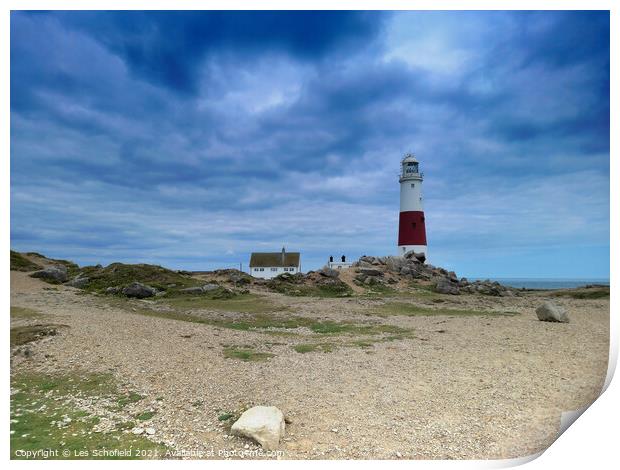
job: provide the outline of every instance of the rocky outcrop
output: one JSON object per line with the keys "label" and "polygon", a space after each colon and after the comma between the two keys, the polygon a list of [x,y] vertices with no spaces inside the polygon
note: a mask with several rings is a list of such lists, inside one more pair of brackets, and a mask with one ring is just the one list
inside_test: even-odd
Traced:
{"label": "rocky outcrop", "polygon": [[81,289],[86,287],[90,281],[88,277],[83,276],[79,273],[78,275],[68,282],[65,284],[72,287],[80,288]]}
{"label": "rocky outcrop", "polygon": [[251,438],[257,442],[267,450],[276,450],[285,433],[285,422],[283,413],[278,408],[271,406],[256,406],[245,411],[237,421],[232,425],[231,430],[233,434]]}
{"label": "rocky outcrop", "polygon": [[361,286],[390,285],[398,284],[402,280],[414,282],[432,289],[439,293],[454,295],[465,293],[499,296],[507,296],[514,295],[514,290],[496,282],[488,281],[479,281],[471,282],[464,278],[459,279],[455,272],[424,263],[424,255],[412,252],[408,252],[404,257],[381,257],[363,256],[351,266],[355,269],[354,283]]}
{"label": "rocky outcrop", "polygon": [[435,286],[435,291],[439,293],[446,294],[458,295],[460,291],[459,290],[459,285],[452,280],[448,278],[440,278],[437,282]]}
{"label": "rocky outcrop", "polygon": [[338,270],[335,270],[328,267],[324,267],[324,268],[317,272],[320,274],[326,277],[333,278],[338,278],[340,274]]}
{"label": "rocky outcrop", "polygon": [[45,280],[49,282],[62,283],[66,282],[68,278],[68,274],[66,266],[61,265],[52,265],[54,266],[49,266],[41,270],[34,272],[30,276],[34,278],[40,278]]}
{"label": "rocky outcrop", "polygon": [[551,302],[547,301],[540,306],[536,309],[536,315],[540,321],[552,322],[569,323],[569,318],[566,311],[563,307],[557,305]]}
{"label": "rocky outcrop", "polygon": [[137,298],[141,298],[139,299],[155,296],[157,291],[153,287],[137,282],[135,282],[122,289],[122,294],[128,297]]}
{"label": "rocky outcrop", "polygon": [[[306,295],[347,296],[351,294],[351,288],[337,277],[326,276],[324,272],[318,271],[311,271],[306,274],[300,273],[291,274],[286,272],[264,282],[268,289],[288,295],[297,296]],[[255,285],[261,285],[260,280],[256,280]]]}

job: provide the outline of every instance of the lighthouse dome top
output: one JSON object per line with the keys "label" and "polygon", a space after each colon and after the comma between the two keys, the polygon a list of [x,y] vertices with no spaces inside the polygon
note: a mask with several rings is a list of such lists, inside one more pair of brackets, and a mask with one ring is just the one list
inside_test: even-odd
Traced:
{"label": "lighthouse dome top", "polygon": [[407,153],[404,157],[402,161],[402,163],[418,163],[418,161],[414,155],[410,153]]}

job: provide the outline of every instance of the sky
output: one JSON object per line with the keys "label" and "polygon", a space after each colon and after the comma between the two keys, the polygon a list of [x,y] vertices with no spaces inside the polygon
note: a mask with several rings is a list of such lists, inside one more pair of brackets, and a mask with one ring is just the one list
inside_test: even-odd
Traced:
{"label": "sky", "polygon": [[153,263],[176,269],[202,270],[247,265],[251,251],[301,251],[303,271],[322,267],[329,256],[396,255],[399,203],[398,163],[405,152],[415,152],[425,176],[423,187],[429,262],[469,277],[609,278],[609,12],[447,12],[139,12],[11,12],[11,247],[76,261],[81,265],[120,261]]}

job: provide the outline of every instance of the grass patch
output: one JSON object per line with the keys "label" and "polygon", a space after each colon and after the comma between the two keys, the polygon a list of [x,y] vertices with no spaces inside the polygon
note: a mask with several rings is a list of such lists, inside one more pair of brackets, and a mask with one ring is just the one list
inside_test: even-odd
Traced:
{"label": "grass patch", "polygon": [[413,316],[509,316],[516,315],[519,313],[513,312],[487,311],[483,310],[463,309],[439,308],[432,308],[424,307],[404,302],[391,302],[376,307],[372,312],[376,316],[386,317],[394,315]]}
{"label": "grass patch", "polygon": [[218,421],[227,421],[236,416],[232,413],[224,413],[218,416]]}
{"label": "grass patch", "polygon": [[304,343],[293,346],[294,350],[299,353],[321,352],[328,353],[333,351],[337,348],[335,343]]}
{"label": "grass patch", "polygon": [[213,298],[206,295],[177,297],[167,298],[161,301],[173,307],[187,310],[196,309],[214,310],[247,313],[262,313],[285,310],[285,308],[275,305],[266,298],[255,294],[240,294],[228,299],[223,299]]}
{"label": "grass patch", "polygon": [[46,316],[45,315],[35,310],[28,308],[21,307],[11,306],[10,311],[10,316],[11,320],[19,320],[38,319]]}
{"label": "grass patch", "polygon": [[410,330],[396,326],[380,324],[358,324],[343,322],[324,321],[322,322],[316,322],[310,325],[310,329],[316,333],[329,335],[330,334],[372,335],[378,335],[386,333],[406,333]]}
{"label": "grass patch", "polygon": [[[137,306],[131,311],[134,313],[171,319],[206,324],[218,327],[243,331],[252,331],[284,336],[292,336],[297,334],[291,331],[301,328],[306,328],[317,334],[324,335],[374,335],[397,334],[409,334],[411,330],[391,325],[368,323],[363,324],[346,322],[322,321],[311,318],[291,315],[286,316],[263,313],[250,313],[242,318],[233,318],[229,319],[176,311],[156,311],[136,304],[132,304]],[[129,303],[125,301],[118,304],[124,308],[128,307]]]}
{"label": "grass patch", "polygon": [[139,394],[135,392],[130,392],[126,394],[119,396],[116,401],[118,410],[125,407],[130,404],[135,403],[145,398]]}
{"label": "grass patch", "polygon": [[188,274],[184,274],[164,268],[160,266],[147,264],[133,264],[113,263],[105,267],[93,266],[84,267],[80,271],[81,275],[89,278],[89,282],[85,289],[89,291],[94,291],[101,292],[110,287],[126,286],[134,282],[140,282],[161,290],[172,292],[189,287],[194,287],[204,285],[204,281],[194,278]]}
{"label": "grass patch", "polygon": [[570,297],[568,298],[587,300],[593,299],[610,298],[610,288],[607,286],[598,286],[594,287],[575,289],[570,289],[554,291],[554,292],[550,294],[554,297]]}
{"label": "grass patch", "polygon": [[368,338],[368,339],[337,342],[325,342],[303,343],[292,346],[295,351],[302,354],[316,352],[330,353],[340,348],[356,348],[367,349],[373,347],[375,344],[384,342],[407,339],[413,337],[413,332],[411,330],[405,334]]}
{"label": "grass patch", "polygon": [[284,273],[268,281],[266,285],[271,290],[285,295],[298,297],[302,296],[326,298],[343,297],[347,297],[352,296],[353,292],[349,285],[338,279],[329,278],[321,279],[317,282],[312,280],[301,274],[292,274]]}
{"label": "grass patch", "polygon": [[15,271],[29,272],[38,270],[42,269],[42,266],[30,260],[22,254],[12,250],[10,252],[10,270]]}
{"label": "grass patch", "polygon": [[140,421],[146,421],[152,419],[155,415],[156,413],[153,411],[146,411],[137,415],[136,414],[136,419],[138,419]]}
{"label": "grass patch", "polygon": [[232,346],[224,348],[224,357],[232,359],[238,359],[247,362],[256,362],[265,361],[276,355],[264,352],[260,352],[248,347],[242,347]]}
{"label": "grass patch", "polygon": [[10,346],[18,346],[39,340],[45,337],[57,335],[60,329],[69,327],[65,325],[55,324],[37,324],[39,325],[18,326],[10,328]]}
{"label": "grass patch", "polygon": [[100,418],[71,404],[68,398],[75,397],[90,397],[95,400],[99,397],[114,397],[118,392],[112,377],[106,374],[55,376],[28,374],[22,374],[12,378],[11,383],[12,392],[11,401],[11,430],[10,443],[12,459],[26,458],[20,455],[16,455],[16,451],[30,451],[35,452],[40,449],[60,449],[69,451],[70,455],[64,457],[60,451],[57,455],[50,453],[35,458],[42,459],[93,459],[108,458],[136,459],[136,455],[115,456],[95,455],[104,449],[111,450],[131,449],[163,453],[166,448],[143,437],[123,432],[119,429],[106,433],[93,432]]}

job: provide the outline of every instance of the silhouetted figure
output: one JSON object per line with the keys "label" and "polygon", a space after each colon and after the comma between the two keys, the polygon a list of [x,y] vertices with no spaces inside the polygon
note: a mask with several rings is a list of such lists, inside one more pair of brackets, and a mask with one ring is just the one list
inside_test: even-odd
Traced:
{"label": "silhouetted figure", "polygon": [[329,258],[329,262],[333,262],[333,256],[330,256]]}
{"label": "silhouetted figure", "polygon": [[341,261],[344,262],[345,262],[346,258],[345,255],[342,255],[341,257]]}

